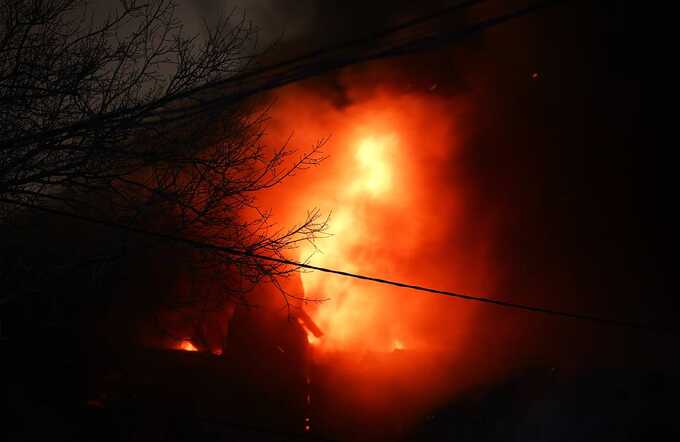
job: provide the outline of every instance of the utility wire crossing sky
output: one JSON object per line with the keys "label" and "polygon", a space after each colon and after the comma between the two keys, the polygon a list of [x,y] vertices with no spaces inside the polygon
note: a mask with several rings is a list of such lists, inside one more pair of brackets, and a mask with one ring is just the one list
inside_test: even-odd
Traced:
{"label": "utility wire crossing sky", "polygon": [[577,313],[551,309],[532,305],[508,302],[493,298],[464,294],[446,290],[441,290],[428,287],[338,270],[285,259],[258,254],[245,250],[241,250],[174,236],[86,216],[50,208],[4,199],[0,199],[1,202],[23,207],[90,223],[123,230],[150,237],[190,246],[199,249],[212,250],[237,256],[244,256],[270,262],[333,274],[340,276],[368,281],[380,284],[387,285],[475,302],[494,305],[506,308],[526,311],[559,317],[589,321],[603,325],[642,330],[662,334],[679,335],[678,331],[664,326],[659,326],[632,321],[601,317],[588,314]]}

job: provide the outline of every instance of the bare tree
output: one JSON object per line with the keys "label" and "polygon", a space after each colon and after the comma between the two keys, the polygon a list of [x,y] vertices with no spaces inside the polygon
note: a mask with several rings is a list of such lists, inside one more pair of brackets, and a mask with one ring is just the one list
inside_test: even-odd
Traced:
{"label": "bare tree", "polygon": [[[138,226],[173,235],[259,253],[280,256],[301,241],[313,241],[325,229],[325,221],[315,209],[300,224],[287,229],[274,229],[268,213],[258,209],[255,194],[277,185],[288,175],[322,161],[321,143],[300,155],[286,145],[272,149],[261,143],[266,115],[253,105],[226,102],[194,113],[203,100],[211,100],[221,91],[206,87],[234,76],[253,63],[256,31],[242,15],[232,12],[205,24],[201,33],[187,34],[178,16],[175,0],[121,0],[104,18],[92,13],[87,0],[5,0],[0,5],[0,224],[17,220],[17,206],[50,207],[112,221],[125,226]],[[191,262],[200,267],[240,273],[241,277],[254,282],[292,270],[244,256],[239,257],[203,250]]]}

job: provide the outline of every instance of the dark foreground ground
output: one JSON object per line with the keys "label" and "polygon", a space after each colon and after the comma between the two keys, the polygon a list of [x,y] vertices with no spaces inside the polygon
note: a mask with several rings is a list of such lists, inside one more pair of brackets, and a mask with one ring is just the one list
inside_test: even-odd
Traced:
{"label": "dark foreground ground", "polygon": [[[406,427],[398,419],[400,408],[408,408],[408,397],[395,397],[393,418],[380,420],[364,413],[348,399],[336,396],[321,382],[330,369],[319,364],[288,370],[293,363],[285,352],[270,355],[265,363],[257,363],[257,354],[245,361],[228,354],[221,357],[203,353],[140,348],[104,349],[84,355],[83,350],[71,344],[68,337],[55,334],[37,342],[2,341],[2,378],[5,406],[2,428],[2,440],[13,441],[184,441],[404,440],[421,441],[599,441],[676,440],[680,433],[677,413],[680,384],[678,377],[669,372],[636,370],[601,370],[567,378],[554,368],[536,368],[519,373],[495,384],[473,389],[434,409]],[[399,352],[378,356],[386,359],[404,357]],[[390,391],[388,378],[380,388]]]}

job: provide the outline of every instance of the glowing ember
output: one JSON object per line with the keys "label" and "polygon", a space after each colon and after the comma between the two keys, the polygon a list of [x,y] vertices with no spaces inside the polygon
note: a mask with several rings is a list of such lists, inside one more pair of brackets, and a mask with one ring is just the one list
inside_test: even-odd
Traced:
{"label": "glowing ember", "polygon": [[176,348],[179,350],[194,352],[198,351],[198,350],[193,343],[189,340],[184,340],[180,342]]}
{"label": "glowing ember", "polygon": [[316,345],[320,343],[322,339],[315,336],[310,332],[308,330],[307,335],[307,340],[310,345]]}

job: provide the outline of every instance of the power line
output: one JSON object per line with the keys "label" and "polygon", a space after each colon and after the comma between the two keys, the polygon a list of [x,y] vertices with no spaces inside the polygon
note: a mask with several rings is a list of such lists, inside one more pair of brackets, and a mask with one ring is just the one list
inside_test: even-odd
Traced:
{"label": "power line", "polygon": [[[75,132],[97,126],[106,121],[116,121],[120,118],[135,118],[146,113],[151,117],[160,117],[159,123],[192,117],[220,106],[239,101],[257,94],[341,68],[360,63],[415,53],[424,50],[436,48],[451,42],[477,34],[494,27],[531,14],[549,6],[559,3],[564,0],[539,0],[517,9],[499,14],[459,29],[446,29],[396,42],[388,39],[402,32],[454,13],[471,8],[485,0],[466,0],[430,14],[407,21],[362,39],[357,39],[252,70],[221,80],[210,82],[196,88],[129,109],[121,109],[69,125],[48,130],[32,135],[1,141],[7,145],[21,146],[69,132]],[[170,104],[194,98],[198,104],[191,106],[185,103],[174,109]],[[197,96],[208,91],[218,91],[216,98]],[[375,39],[380,41],[369,46]]]}
{"label": "power line", "polygon": [[638,322],[601,317],[593,315],[563,311],[525,304],[509,302],[487,297],[470,295],[391,280],[308,264],[286,259],[268,256],[230,247],[223,246],[161,233],[78,214],[63,211],[56,209],[0,198],[0,202],[6,203],[59,216],[66,217],[90,223],[123,230],[150,237],[187,245],[196,248],[215,251],[233,255],[240,256],[332,274],[376,283],[475,302],[495,305],[501,307],[572,319],[584,320],[604,325],[635,329],[665,334],[678,335],[678,330]]}
{"label": "power line", "polygon": [[279,69],[291,66],[307,61],[311,61],[318,63],[320,57],[324,57],[331,53],[350,48],[357,47],[362,47],[375,42],[375,40],[393,36],[397,33],[432,21],[464,10],[483,3],[488,0],[466,0],[413,19],[405,21],[392,27],[385,28],[363,38],[354,39],[342,42],[338,44],[314,50],[292,58],[245,72],[226,79],[207,84],[200,89],[220,87],[219,86],[231,83],[242,81],[263,75]]}
{"label": "power line", "polygon": [[[189,112],[196,107],[200,111],[205,111],[213,106],[243,99],[265,91],[270,90],[341,68],[361,63],[416,53],[425,50],[434,49],[454,41],[463,39],[500,25],[529,15],[550,6],[560,3],[565,0],[543,0],[532,2],[523,7],[498,14],[463,27],[462,29],[445,27],[445,29],[406,39],[400,43],[388,39],[398,36],[400,32],[473,7],[486,0],[467,0],[430,14],[410,20],[379,32],[366,38],[353,40],[331,47],[315,51],[277,63],[248,71],[226,79],[207,84],[178,96],[168,97],[172,101],[181,98],[195,97],[197,93],[209,90],[219,90],[220,94],[215,98],[199,99],[196,106],[181,106],[176,109],[165,109],[158,114],[180,114]],[[225,90],[232,87],[231,91]]]}

